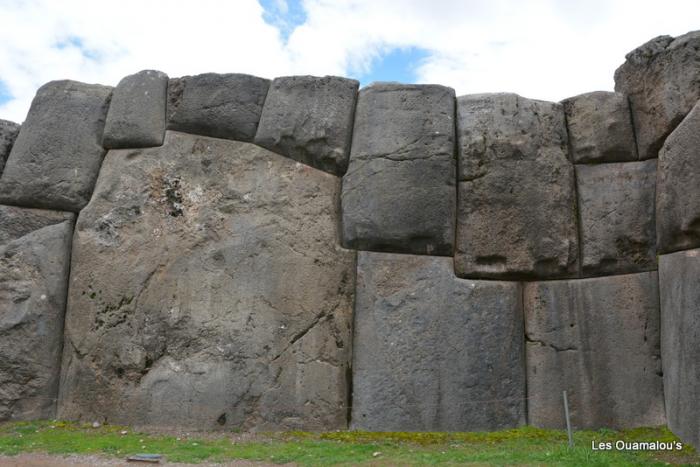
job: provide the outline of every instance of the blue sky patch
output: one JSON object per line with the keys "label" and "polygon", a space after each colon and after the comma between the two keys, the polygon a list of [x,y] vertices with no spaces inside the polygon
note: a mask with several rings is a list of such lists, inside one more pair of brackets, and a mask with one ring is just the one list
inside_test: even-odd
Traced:
{"label": "blue sky patch", "polygon": [[9,101],[12,100],[13,96],[10,92],[5,82],[1,80],[0,81],[0,105],[4,104]]}
{"label": "blue sky patch", "polygon": [[97,52],[88,48],[85,44],[82,38],[75,36],[69,36],[65,38],[56,42],[54,46],[60,50],[70,48],[75,48],[79,50],[84,57],[91,60],[100,61],[101,55]]}
{"label": "blue sky patch", "polygon": [[359,74],[355,73],[353,77],[359,80],[362,87],[376,81],[397,81],[403,83],[414,83],[417,78],[416,70],[421,64],[430,54],[429,50],[416,47],[406,47],[404,48],[395,48],[391,49],[372,62],[369,72]]}
{"label": "blue sky patch", "polygon": [[286,42],[291,34],[297,26],[301,25],[306,21],[307,16],[302,4],[301,0],[258,0],[264,11],[263,16],[264,21],[275,27],[279,30],[284,41]]}

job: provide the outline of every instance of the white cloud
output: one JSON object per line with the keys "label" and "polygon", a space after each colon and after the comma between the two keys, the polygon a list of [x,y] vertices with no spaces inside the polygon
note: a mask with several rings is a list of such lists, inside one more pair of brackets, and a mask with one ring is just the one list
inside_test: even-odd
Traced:
{"label": "white cloud", "polygon": [[[65,78],[115,85],[122,76],[146,68],[160,69],[172,76],[205,72],[243,72],[269,77],[291,74],[364,74],[378,57],[395,47],[418,47],[429,52],[416,71],[419,82],[432,82],[455,87],[458,94],[495,91],[513,91],[529,97],[554,100],[592,90],[612,88],[613,71],[624,59],[624,53],[659,34],[678,35],[699,27],[700,3],[694,0],[668,0],[661,4],[647,0],[595,0],[584,2],[572,0],[431,0],[303,0],[307,20],[293,30],[286,44],[280,31],[263,20],[263,8],[254,0],[219,1],[149,0],[100,1],[96,0],[0,0],[0,79],[15,98],[0,107],[0,117],[22,122],[36,88],[48,80]],[[286,11],[291,1],[277,0],[277,11]]]}

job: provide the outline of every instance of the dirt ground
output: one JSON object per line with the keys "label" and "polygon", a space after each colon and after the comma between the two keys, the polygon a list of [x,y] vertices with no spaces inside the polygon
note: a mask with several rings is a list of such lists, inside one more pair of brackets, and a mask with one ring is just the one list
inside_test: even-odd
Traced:
{"label": "dirt ground", "polygon": [[[143,462],[128,462],[124,459],[112,458],[91,455],[87,456],[79,456],[75,455],[65,456],[31,453],[14,456],[4,456],[0,455],[0,467],[46,467],[101,466],[120,466],[137,467],[141,466],[146,467],[151,466],[188,467],[192,467],[192,464],[173,463],[162,461],[158,464]],[[240,460],[226,463],[204,463],[195,465],[202,467],[226,466],[235,467],[263,467],[276,465],[270,464]],[[292,464],[285,464],[288,466],[294,465]]]}

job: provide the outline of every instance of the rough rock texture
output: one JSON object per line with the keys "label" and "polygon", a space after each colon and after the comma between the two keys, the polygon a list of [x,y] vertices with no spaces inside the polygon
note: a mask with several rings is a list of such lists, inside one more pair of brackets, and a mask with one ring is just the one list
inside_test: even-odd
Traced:
{"label": "rough rock texture", "polygon": [[572,423],[575,429],[609,427],[657,426],[665,423],[660,353],[658,284],[656,271],[636,274],[577,280],[530,283],[525,285],[524,297],[527,365],[528,421],[535,427],[565,428],[562,391],[567,390]]}
{"label": "rough rock texture", "polygon": [[291,76],[274,79],[271,83],[255,138],[255,143],[273,151],[333,174],[342,176],[347,167],[353,124],[353,120],[359,82],[355,80],[337,77]]}
{"label": "rough rock texture", "polygon": [[566,277],[576,274],[578,250],[575,207],[574,168],[567,158],[567,137],[563,109],[560,104],[526,99],[514,94],[480,94],[463,96],[457,98],[457,119],[459,172],[457,231],[455,262],[456,273],[461,277],[484,278],[543,278]]}
{"label": "rough rock texture", "polygon": [[63,322],[68,281],[70,253],[74,214],[60,212],[0,206],[0,421],[11,420],[47,419],[55,417],[60,365],[60,355],[63,339]]}
{"label": "rough rock texture", "polygon": [[627,97],[620,93],[599,91],[579,95],[562,101],[566,115],[572,161],[578,163],[603,162],[620,162],[637,160],[637,151],[629,104]]}
{"label": "rough rock texture", "polygon": [[674,38],[660,35],[626,55],[626,62],[615,71],[615,90],[629,95],[635,126],[640,159],[655,158],[666,137],[690,110],[700,97],[700,30]]}
{"label": "rough rock texture", "polygon": [[653,160],[649,161],[576,166],[576,173],[581,236],[581,264],[583,274],[587,276],[638,272],[656,269],[656,245],[654,215],[654,203],[657,161]]}
{"label": "rough rock texture", "polygon": [[657,249],[663,253],[700,246],[700,102],[667,138],[659,154],[658,169],[658,184],[656,192],[656,209]]}
{"label": "rough rock texture", "polygon": [[700,448],[700,383],[700,288],[697,281],[700,276],[700,250],[697,249],[659,256],[659,272],[661,307],[661,352],[663,363],[665,405],[669,428],[685,442]]}
{"label": "rough rock texture", "polygon": [[436,85],[404,85],[389,83],[377,83],[360,90],[356,111],[349,167],[343,181],[341,201],[343,222],[342,227],[344,244],[350,248],[405,253],[441,255],[451,255],[453,251],[455,212],[454,89]]}
{"label": "rough rock texture", "polygon": [[75,235],[59,408],[60,417],[121,423],[206,428],[274,429],[279,428],[333,429],[346,427],[347,372],[349,368],[355,253],[338,247],[337,178],[250,144],[168,132],[161,148],[110,151],[106,157],[92,201],[80,214]]}
{"label": "rough rock texture", "polygon": [[20,125],[10,121],[0,119],[0,175],[1,175],[8,156],[20,129]]}
{"label": "rough rock texture", "polygon": [[78,212],[89,201],[104,154],[101,143],[105,119],[113,88],[99,85],[92,85],[71,81],[51,81],[38,90],[8,159],[0,181],[0,202],[15,205]]}
{"label": "rough rock texture", "polygon": [[245,74],[223,74],[207,73],[194,76],[188,76],[170,80],[168,92],[168,129],[200,135],[243,141],[253,141],[255,135],[270,82],[269,80]]}
{"label": "rough rock texture", "polygon": [[155,146],[160,146],[163,141],[165,129],[166,107],[168,76],[162,72],[151,70],[146,70],[127,76],[121,80],[115,89],[106,121],[103,138],[103,146],[107,148],[133,148]]}
{"label": "rough rock texture", "polygon": [[454,278],[451,258],[360,252],[358,258],[356,308],[354,343],[352,428],[383,431],[488,430],[519,426],[525,423],[525,378],[523,328],[520,285],[516,283],[489,281],[471,281]]}

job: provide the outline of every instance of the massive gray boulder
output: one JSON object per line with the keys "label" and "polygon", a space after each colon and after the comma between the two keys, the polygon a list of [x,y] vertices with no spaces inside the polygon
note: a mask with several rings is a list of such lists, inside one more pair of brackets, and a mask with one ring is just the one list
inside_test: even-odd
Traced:
{"label": "massive gray boulder", "polygon": [[525,423],[525,375],[521,286],[515,282],[473,281],[454,278],[451,258],[366,252],[359,252],[358,261],[353,366],[352,428],[379,431],[492,430],[518,426]]}
{"label": "massive gray boulder", "polygon": [[636,274],[577,280],[526,283],[524,290],[524,301],[527,363],[528,422],[536,427],[565,428],[562,391],[567,391],[572,423],[575,429],[618,428],[661,425],[665,423],[660,353],[658,282],[656,271]]}
{"label": "massive gray boulder", "polygon": [[638,272],[656,269],[656,242],[654,216],[654,202],[657,164],[655,160],[637,162],[597,164],[598,165],[576,165],[576,172],[581,238],[581,264],[583,274],[587,276]]}
{"label": "massive gray boulder", "polygon": [[567,158],[567,137],[563,107],[559,104],[527,99],[514,94],[480,94],[463,96],[457,99],[459,178],[455,270],[460,277],[506,279],[570,277],[577,273],[578,248],[575,207],[574,168]]}
{"label": "massive gray boulder", "polygon": [[699,285],[700,271],[700,250],[695,249],[659,256],[659,271],[661,310],[661,353],[663,364],[665,405],[669,428],[685,442],[700,448],[700,375],[700,289]]}
{"label": "massive gray boulder", "polygon": [[74,215],[70,213],[0,206],[0,421],[46,419],[55,417],[60,367],[60,356],[63,340],[63,326]]}
{"label": "massive gray boulder", "polygon": [[353,126],[353,120],[359,82],[355,80],[337,77],[292,76],[276,78],[272,81],[265,102],[255,138],[255,143],[270,150],[333,174],[342,176],[347,167]]}
{"label": "massive gray boulder", "polygon": [[104,154],[101,143],[105,120],[113,88],[99,85],[92,85],[71,81],[51,81],[39,89],[32,103],[27,117],[14,144],[0,181],[0,202],[13,205],[78,212],[89,201]]}
{"label": "massive gray boulder", "polygon": [[605,162],[620,162],[637,160],[637,150],[629,104],[627,96],[620,93],[599,91],[579,95],[567,99],[562,102],[566,114],[571,154],[573,161],[577,163]]}
{"label": "massive gray boulder", "polygon": [[638,145],[640,159],[655,158],[665,138],[686,115],[700,97],[700,30],[674,38],[669,36],[659,36],[627,54],[625,63],[615,71],[615,90],[629,95]]}
{"label": "massive gray boulder", "polygon": [[343,179],[341,202],[343,239],[346,246],[356,249],[418,254],[451,255],[453,250],[455,213],[454,90],[439,85],[406,85],[390,83],[376,83],[360,90],[356,111],[351,150],[348,170]]}
{"label": "massive gray boulder", "polygon": [[168,129],[195,134],[242,141],[253,141],[255,135],[270,82],[269,80],[245,74],[226,74],[207,73],[199,75],[170,79],[168,91]]}
{"label": "massive gray boulder", "polygon": [[103,137],[103,146],[107,148],[132,148],[158,146],[162,144],[165,130],[166,105],[168,82],[168,76],[162,72],[151,70],[146,70],[127,76],[121,80],[115,89],[107,117]]}
{"label": "massive gray boulder", "polygon": [[1,175],[7,158],[19,132],[20,128],[20,125],[10,121],[0,119],[0,175]]}
{"label": "massive gray boulder", "polygon": [[201,428],[284,429],[332,429],[345,428],[354,281],[355,253],[339,247],[337,200],[340,181],[335,177],[250,144],[167,131],[163,147],[110,151],[106,156],[92,201],[79,216],[75,234],[59,407],[59,417],[120,423]]}
{"label": "massive gray boulder", "polygon": [[658,169],[658,184],[656,192],[656,222],[658,250],[663,253],[700,246],[700,105],[699,102],[688,115],[667,138],[659,154]]}

